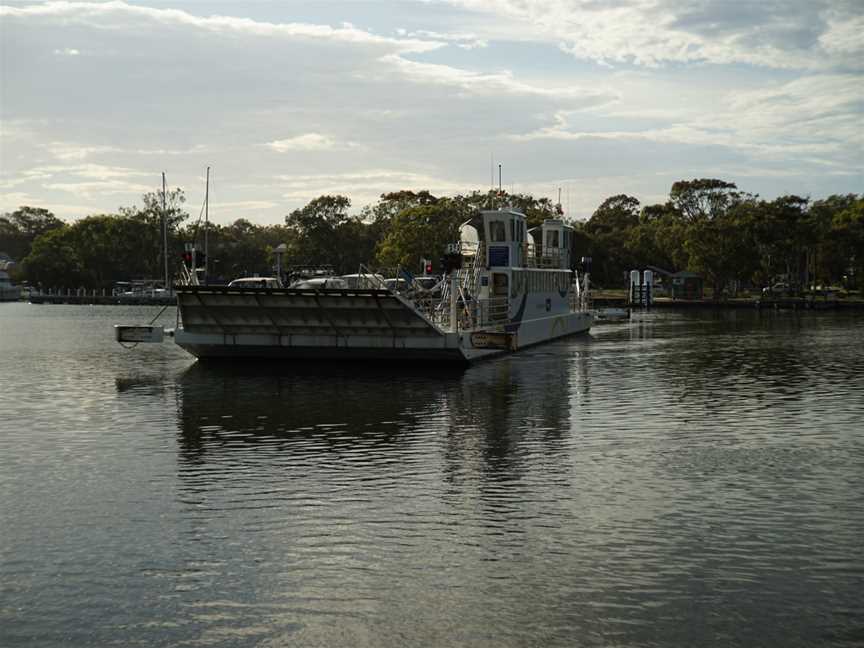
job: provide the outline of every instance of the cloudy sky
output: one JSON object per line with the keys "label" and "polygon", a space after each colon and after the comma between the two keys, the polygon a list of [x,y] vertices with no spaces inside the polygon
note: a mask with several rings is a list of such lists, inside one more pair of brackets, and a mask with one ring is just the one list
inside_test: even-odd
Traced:
{"label": "cloudy sky", "polygon": [[820,198],[837,192],[864,192],[864,0],[371,0],[24,2],[0,0],[0,212],[25,204],[47,207],[66,220],[138,203],[143,192],[158,189],[164,170],[171,186],[183,186],[195,215],[203,201],[205,167],[211,166],[211,218],[224,223],[242,217],[258,223],[280,223],[287,212],[326,192],[347,195],[356,211],[385,191],[424,188],[443,195],[488,188],[500,162],[506,189],[557,198],[559,187],[568,217],[587,218],[605,197],[624,192],[647,202],[662,201],[674,180],[717,176],[768,198],[788,192]]}

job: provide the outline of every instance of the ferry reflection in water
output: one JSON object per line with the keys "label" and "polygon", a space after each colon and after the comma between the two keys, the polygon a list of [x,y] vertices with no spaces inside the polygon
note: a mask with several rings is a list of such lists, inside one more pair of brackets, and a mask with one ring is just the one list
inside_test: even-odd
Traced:
{"label": "ferry reflection in water", "polygon": [[461,369],[412,371],[327,364],[318,367],[303,364],[286,367],[265,363],[199,363],[188,369],[180,378],[177,385],[178,411],[181,428],[180,443],[184,458],[199,461],[223,449],[228,457],[242,444],[282,445],[287,451],[314,452],[352,444],[403,442],[420,420],[426,421],[440,409],[445,390],[461,378]]}
{"label": "ferry reflection in water", "polygon": [[431,431],[445,439],[441,444],[450,462],[483,459],[492,473],[504,468],[514,447],[526,436],[556,440],[570,431],[570,396],[581,391],[570,384],[584,378],[585,362],[578,371],[571,370],[572,359],[564,357],[551,362],[541,356],[534,363],[524,358],[518,364],[507,360],[482,364],[466,373],[463,369],[431,366],[422,368],[345,366],[337,364],[280,366],[266,363],[195,363],[177,381],[177,405],[180,428],[181,459],[196,463],[225,450],[224,460],[234,454],[241,460],[244,445],[277,445],[302,454],[338,448],[394,445],[394,449],[416,437],[427,437]]}
{"label": "ferry reflection in water", "polygon": [[[536,535],[531,529],[543,514],[532,509],[556,496],[554,486],[568,468],[563,441],[570,429],[569,384],[581,375],[569,368],[574,359],[520,356],[519,364],[506,360],[479,365],[466,372],[328,366],[282,370],[262,365],[193,365],[179,377],[176,394],[179,423],[179,492],[193,536],[208,556],[208,567],[232,573],[232,598],[248,599],[254,591],[256,606],[244,613],[215,601],[209,609],[231,616],[231,624],[246,624],[243,613],[276,628],[298,628],[323,645],[350,634],[354,645],[397,645],[396,636],[440,637],[442,619],[471,616],[466,632],[487,631],[495,626],[496,608],[513,607],[513,620],[527,636],[538,631],[519,590],[500,591],[501,575],[490,568],[496,562],[527,558]],[[398,634],[391,637],[358,640],[369,626],[381,625]],[[506,573],[513,575],[520,569],[511,564]]]}

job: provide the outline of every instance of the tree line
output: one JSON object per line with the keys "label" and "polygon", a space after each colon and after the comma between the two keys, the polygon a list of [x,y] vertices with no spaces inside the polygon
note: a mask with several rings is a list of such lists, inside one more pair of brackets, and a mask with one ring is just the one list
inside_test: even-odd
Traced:
{"label": "tree line", "polygon": [[[833,195],[820,201],[788,194],[769,201],[739,190],[735,184],[717,179],[697,179],[673,183],[666,203],[643,206],[636,198],[623,194],[606,198],[587,221],[574,222],[578,254],[592,257],[594,283],[610,288],[624,287],[628,270],[650,266],[674,271],[688,270],[701,274],[717,296],[733,292],[740,287],[760,287],[781,279],[799,287],[821,284],[859,288],[864,267],[864,195]],[[348,197],[323,195],[286,215],[284,224],[261,226],[241,218],[228,225],[209,224],[208,243],[210,277],[218,282],[256,274],[272,274],[275,246],[287,245],[286,263],[300,265],[329,264],[340,274],[356,272],[361,263],[373,269],[403,267],[419,271],[421,258],[437,260],[451,242],[458,240],[460,226],[479,208],[511,206],[527,215],[529,228],[560,215],[560,207],[546,198],[495,192],[480,192],[439,198],[428,191],[406,191],[383,193],[378,201],[352,214]],[[115,282],[146,278],[157,279],[163,276],[163,217],[167,225],[169,273],[178,276],[186,243],[203,244],[203,223],[189,217],[182,188],[166,192],[164,213],[161,193],[145,193],[141,205],[121,208],[116,213],[95,214],[67,224],[45,209],[25,206],[0,217],[0,250],[18,261],[15,279],[44,287],[108,288]]]}

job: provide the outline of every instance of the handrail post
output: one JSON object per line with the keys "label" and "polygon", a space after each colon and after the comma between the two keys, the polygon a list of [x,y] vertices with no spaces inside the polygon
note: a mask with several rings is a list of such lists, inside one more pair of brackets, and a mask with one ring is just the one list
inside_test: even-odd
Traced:
{"label": "handrail post", "polygon": [[458,331],[457,294],[458,296],[457,273],[455,272],[451,272],[450,277],[450,330],[454,333]]}

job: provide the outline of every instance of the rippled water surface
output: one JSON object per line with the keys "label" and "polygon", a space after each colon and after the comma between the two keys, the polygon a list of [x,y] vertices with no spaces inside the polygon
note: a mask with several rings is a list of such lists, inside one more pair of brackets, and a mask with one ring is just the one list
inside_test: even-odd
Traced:
{"label": "rippled water surface", "polygon": [[457,372],[426,368],[199,364],[171,343],[125,350],[113,342],[111,324],[147,322],[157,308],[0,305],[0,646],[766,646],[861,645],[864,641],[864,333],[859,314],[651,313],[629,324],[596,326],[590,333]]}

